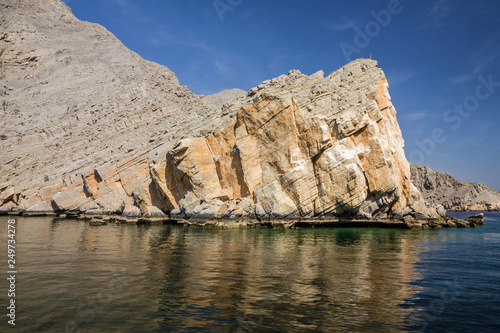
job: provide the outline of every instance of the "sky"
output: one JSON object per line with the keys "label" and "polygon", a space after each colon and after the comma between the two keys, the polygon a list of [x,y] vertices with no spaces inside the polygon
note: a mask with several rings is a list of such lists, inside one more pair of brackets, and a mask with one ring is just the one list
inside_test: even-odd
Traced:
{"label": "sky", "polygon": [[101,24],[121,40],[126,46],[146,59],[166,66],[175,72],[180,82],[195,93],[209,95],[225,89],[237,88],[248,90],[264,81],[296,69],[309,75],[321,70],[328,74],[356,58],[372,56],[384,71],[390,86],[390,92],[405,142],[405,153],[409,162],[428,165],[433,169],[451,173],[456,179],[481,183],[500,191],[500,19],[500,0],[473,1],[466,0],[405,0],[311,1],[281,0],[272,1],[248,0],[64,0],[78,19]]}

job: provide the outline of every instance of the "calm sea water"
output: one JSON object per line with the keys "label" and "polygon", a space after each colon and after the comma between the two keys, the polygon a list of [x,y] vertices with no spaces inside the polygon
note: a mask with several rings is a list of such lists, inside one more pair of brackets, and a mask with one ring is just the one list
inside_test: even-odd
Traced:
{"label": "calm sea water", "polygon": [[92,226],[82,221],[16,217],[16,261],[18,273],[16,283],[16,327],[7,324],[8,289],[7,280],[7,217],[0,217],[1,262],[0,299],[3,311],[0,332],[418,332],[500,332],[500,214],[486,214],[486,225],[472,229],[450,229],[435,231],[417,231],[382,229],[309,229],[280,231],[257,229],[231,230],[186,228],[165,225],[139,226],[110,224],[102,226]]}

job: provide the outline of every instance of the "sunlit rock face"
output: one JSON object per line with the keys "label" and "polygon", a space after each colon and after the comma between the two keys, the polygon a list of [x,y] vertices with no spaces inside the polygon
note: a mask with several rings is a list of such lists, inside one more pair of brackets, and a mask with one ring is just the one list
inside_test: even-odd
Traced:
{"label": "sunlit rock face", "polygon": [[266,217],[337,216],[353,215],[370,218],[378,216],[418,214],[427,217],[437,217],[436,212],[426,206],[419,192],[411,183],[409,165],[404,154],[402,137],[388,91],[388,84],[382,71],[374,60],[358,59],[325,77],[322,72],[307,76],[295,71],[263,83],[227,107],[226,113],[234,115],[232,122],[220,129],[203,137],[182,140],[167,153],[166,160],[154,166],[154,181],[173,214],[220,216],[243,215]]}
{"label": "sunlit rock face", "polygon": [[26,1],[2,0],[1,7],[2,104],[4,108],[1,120],[5,124],[0,142],[4,159],[0,174],[0,211],[72,211],[90,214],[121,214],[128,216],[271,217],[351,216],[372,218],[413,216],[419,218],[439,216],[435,210],[428,207],[410,179],[410,169],[403,150],[403,141],[384,74],[373,59],[357,59],[325,77],[322,71],[309,76],[292,69],[288,74],[264,82],[246,93],[234,89],[212,97],[198,96],[179,84],[174,73],[167,68],[144,60],[129,50],[103,27],[76,19],[67,6],[58,0]]}

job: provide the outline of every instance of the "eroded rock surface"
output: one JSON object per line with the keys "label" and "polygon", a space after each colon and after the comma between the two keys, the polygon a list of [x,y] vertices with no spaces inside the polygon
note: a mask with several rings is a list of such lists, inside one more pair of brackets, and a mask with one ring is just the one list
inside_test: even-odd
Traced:
{"label": "eroded rock surface", "polygon": [[[76,19],[69,8],[60,0],[0,0],[0,101],[3,109],[0,115],[0,147],[2,158],[0,169],[0,191],[8,196],[11,191],[15,192],[11,200],[1,200],[0,204],[13,202],[23,210],[37,210],[49,207],[65,209],[88,209],[92,211],[106,211],[118,209],[124,196],[130,197],[136,187],[150,182],[147,153],[163,155],[175,141],[187,136],[207,133],[219,117],[220,109],[179,84],[175,74],[166,67],[146,61],[128,49],[114,36],[102,26]],[[106,180],[88,193],[84,191],[85,179],[101,173],[114,181]],[[61,191],[71,191],[55,197]],[[102,195],[106,196],[99,201],[95,200]]]}
{"label": "eroded rock surface", "polygon": [[168,153],[165,161],[154,166],[154,179],[173,214],[221,216],[255,215],[261,217],[296,217],[354,215],[369,218],[379,216],[403,216],[411,214],[426,217],[437,217],[436,211],[427,207],[419,192],[411,183],[409,165],[404,156],[403,141],[388,91],[388,85],[383,73],[372,60],[359,59],[334,72],[325,78],[322,71],[307,77],[296,70],[261,84],[225,110],[235,118],[224,127],[204,137],[182,140]]}
{"label": "eroded rock surface", "polygon": [[420,166],[411,164],[411,170],[413,183],[417,186],[428,203],[432,205],[442,205],[446,210],[453,211],[500,211],[500,192],[489,188],[484,183],[474,183],[464,182],[456,179],[448,173],[437,171],[433,171],[429,166]]}
{"label": "eroded rock surface", "polygon": [[122,45],[114,36],[101,26],[77,20],[61,1],[1,0],[1,40],[3,127],[1,146],[5,161],[0,170],[0,211],[57,211],[159,217],[164,216],[231,217],[246,216],[258,218],[352,216],[360,218],[438,218],[436,210],[427,206],[422,196],[410,179],[410,168],[403,151],[404,144],[383,72],[372,59],[358,59],[325,77],[322,71],[309,76],[294,70],[285,75],[264,82],[237,99],[224,104],[228,98],[242,95],[239,91],[227,92],[212,98],[196,95],[179,85],[174,74],[165,67],[145,61]]}

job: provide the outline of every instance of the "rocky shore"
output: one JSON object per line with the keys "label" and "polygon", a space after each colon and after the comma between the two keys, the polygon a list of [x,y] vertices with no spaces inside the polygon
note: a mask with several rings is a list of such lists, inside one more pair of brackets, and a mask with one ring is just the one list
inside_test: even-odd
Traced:
{"label": "rocky shore", "polygon": [[[468,217],[465,220],[454,217],[448,215],[443,218],[419,219],[410,216],[399,219],[377,219],[341,218],[292,218],[270,219],[263,220],[254,218],[243,217],[237,218],[211,218],[207,219],[195,218],[186,219],[180,218],[158,217],[130,217],[119,215],[88,215],[77,213],[63,213],[59,214],[53,213],[15,212],[10,212],[8,215],[28,217],[48,216],[57,219],[76,219],[86,221],[91,225],[96,226],[114,223],[119,224],[131,224],[135,225],[146,224],[166,224],[181,225],[185,227],[212,228],[268,228],[282,230],[287,229],[310,228],[393,228],[419,230],[432,229],[455,228],[473,228],[484,223],[484,216],[482,213]],[[6,213],[0,215],[7,215]]]}

